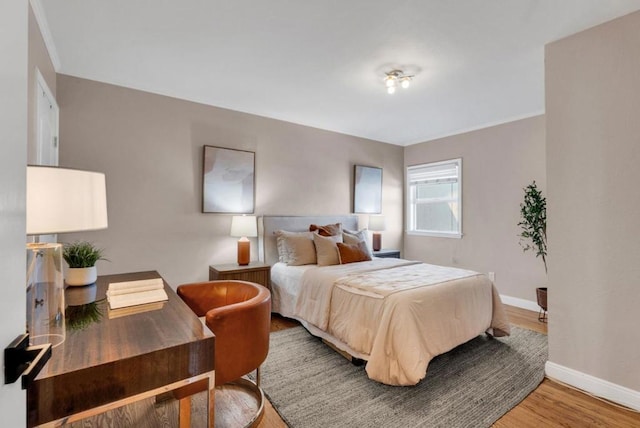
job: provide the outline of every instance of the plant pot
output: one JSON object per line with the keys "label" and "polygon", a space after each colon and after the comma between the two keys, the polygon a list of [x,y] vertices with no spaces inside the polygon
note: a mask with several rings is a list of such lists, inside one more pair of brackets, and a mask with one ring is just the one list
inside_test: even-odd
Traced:
{"label": "plant pot", "polygon": [[96,282],[97,278],[97,271],[96,266],[85,268],[68,268],[67,271],[65,281],[67,285],[72,286],[82,286],[92,284]]}
{"label": "plant pot", "polygon": [[536,288],[537,301],[538,305],[545,311],[547,311],[547,289],[546,287]]}

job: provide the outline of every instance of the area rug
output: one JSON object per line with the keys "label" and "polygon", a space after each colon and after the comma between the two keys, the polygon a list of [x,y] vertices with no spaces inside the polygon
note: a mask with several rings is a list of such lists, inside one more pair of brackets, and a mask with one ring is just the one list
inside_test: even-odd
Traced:
{"label": "area rug", "polygon": [[541,383],[544,376],[544,365],[547,359],[547,336],[512,326],[512,336],[496,339],[482,335],[431,361],[425,378],[417,386],[405,387],[388,386],[369,380],[363,367],[356,367],[301,327],[297,327],[272,333],[268,358],[261,370],[261,385],[276,409],[291,428],[352,427],[488,427],[522,400]]}

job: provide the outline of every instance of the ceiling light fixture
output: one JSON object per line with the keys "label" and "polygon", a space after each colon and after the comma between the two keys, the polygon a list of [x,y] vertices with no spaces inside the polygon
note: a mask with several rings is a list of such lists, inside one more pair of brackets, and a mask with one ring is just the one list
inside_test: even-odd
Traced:
{"label": "ceiling light fixture", "polygon": [[385,73],[387,75],[384,79],[385,85],[389,94],[395,93],[397,87],[400,86],[404,89],[408,88],[414,75],[405,75],[402,70],[395,69]]}

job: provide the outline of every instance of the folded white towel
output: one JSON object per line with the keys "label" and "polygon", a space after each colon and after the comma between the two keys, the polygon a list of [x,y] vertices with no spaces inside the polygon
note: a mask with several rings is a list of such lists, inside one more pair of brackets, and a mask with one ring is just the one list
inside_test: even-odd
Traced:
{"label": "folded white towel", "polygon": [[134,281],[130,281],[114,283],[110,283],[108,289],[108,293],[120,294],[123,292],[135,292],[141,289],[160,289],[164,287],[162,278],[153,278],[151,279],[147,279]]}
{"label": "folded white towel", "polygon": [[110,283],[106,294],[111,309],[115,309],[154,302],[169,300],[164,288],[164,284],[161,278],[115,283]]}

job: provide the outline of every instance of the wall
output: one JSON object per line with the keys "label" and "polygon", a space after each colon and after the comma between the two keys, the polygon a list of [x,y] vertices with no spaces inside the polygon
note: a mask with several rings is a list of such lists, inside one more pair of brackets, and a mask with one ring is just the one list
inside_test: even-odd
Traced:
{"label": "wall", "polygon": [[[462,239],[405,235],[405,257],[430,263],[461,267],[484,272],[495,272],[495,282],[501,294],[519,299],[535,302],[535,288],[547,284],[543,262],[530,251],[525,254],[520,246],[518,236],[520,230],[517,224],[520,220],[519,206],[523,199],[523,188],[535,180],[541,190],[546,194],[545,159],[545,116],[538,116],[484,129],[406,147],[404,158],[405,166],[457,158],[462,158],[463,168],[462,199]],[[529,302],[512,301],[508,303],[525,304]]]}
{"label": "wall", "polygon": [[[586,374],[596,384],[604,381],[635,390],[635,407],[640,409],[640,249],[638,244],[640,201],[638,186],[640,182],[640,66],[640,11],[552,43],[546,47],[547,175],[549,188],[548,209],[550,214],[548,227],[550,255],[549,271],[550,301],[552,312],[549,325],[549,359],[552,368],[576,370],[581,375],[567,380],[573,383]],[[634,396],[633,392],[627,391],[623,394]]]}
{"label": "wall", "polygon": [[[25,332],[25,285],[26,281],[25,262],[25,196],[27,133],[27,97],[28,1],[3,2],[0,6],[0,57],[2,61],[0,68],[0,145],[0,237],[0,272],[2,295],[0,299],[0,343],[3,349],[20,334]],[[26,394],[20,387],[20,382],[5,385],[3,380],[0,384],[0,413],[2,417],[2,426],[15,427],[26,426]],[[4,367],[4,353],[0,353],[0,366]]]}
{"label": "wall", "polygon": [[28,163],[36,163],[37,150],[36,131],[37,133],[36,112],[37,105],[36,100],[36,67],[40,72],[54,97],[56,96],[56,73],[52,63],[37,22],[31,7],[29,7],[29,22],[28,20],[29,34],[28,61],[29,62],[28,73],[28,125]]}
{"label": "wall", "polygon": [[[63,236],[61,240],[88,239],[104,247],[110,262],[99,262],[98,268],[101,274],[152,269],[157,270],[174,286],[187,282],[208,279],[208,264],[235,262],[237,238],[229,238],[231,215],[201,214],[202,145],[209,145],[256,151],[256,214],[347,214],[352,208],[353,164],[383,167],[383,212],[388,218],[388,228],[384,236],[385,245],[400,249],[402,244],[402,147],[372,141],[307,127],[58,74],[57,98],[60,109],[60,165],[105,172],[107,179],[109,226],[108,230]],[[257,239],[252,239],[252,259],[257,259]]]}

